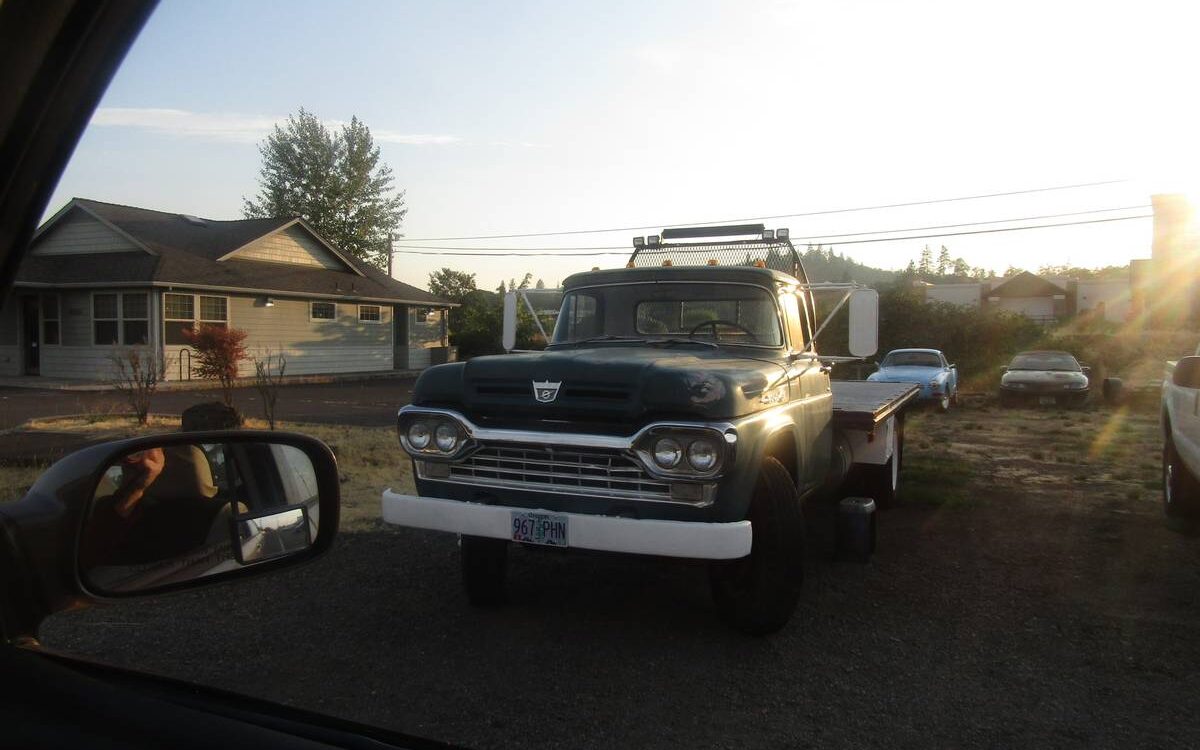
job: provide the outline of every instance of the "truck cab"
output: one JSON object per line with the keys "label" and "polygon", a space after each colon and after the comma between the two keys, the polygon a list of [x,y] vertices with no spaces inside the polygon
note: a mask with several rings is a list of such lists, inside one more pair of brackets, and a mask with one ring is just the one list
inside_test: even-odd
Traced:
{"label": "truck cab", "polygon": [[[858,456],[877,459],[874,474],[894,492],[899,466],[898,410],[917,393],[911,385],[855,383],[893,395],[876,402],[858,439],[835,427],[835,400],[829,365],[816,353],[816,305],[798,256],[786,240],[758,227],[752,240],[666,244],[670,231],[636,246],[629,267],[575,274],[564,282],[562,307],[546,350],[484,357],[430,368],[417,379],[411,404],[399,410],[398,433],[402,447],[414,462],[417,496],[384,493],[384,521],[462,534],[463,572],[469,598],[479,605],[503,601],[505,557],[511,542],[709,560],[717,609],[732,625],[750,632],[768,632],[784,625],[795,605],[803,574],[804,504],[822,491],[840,487]],[[701,262],[687,265],[654,255],[699,255]],[[722,253],[743,262],[722,265]]]}

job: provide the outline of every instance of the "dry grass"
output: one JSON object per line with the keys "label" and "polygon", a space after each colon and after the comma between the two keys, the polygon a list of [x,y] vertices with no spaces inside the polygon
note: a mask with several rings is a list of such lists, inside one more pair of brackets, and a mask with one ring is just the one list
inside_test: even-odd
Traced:
{"label": "dry grass", "polygon": [[[409,493],[415,492],[410,461],[402,451],[392,428],[375,428],[284,422],[277,422],[277,430],[308,434],[330,445],[337,457],[341,482],[342,503],[341,524],[345,530],[367,529],[380,517],[380,494],[386,487]],[[26,424],[21,429],[85,435],[90,438],[113,440],[142,435],[179,431],[179,417],[152,417],[147,427],[139,427],[130,416],[88,416],[81,417],[36,419]],[[45,467],[0,466],[0,500],[20,499]],[[244,426],[249,429],[267,429],[265,419],[247,419]]]}

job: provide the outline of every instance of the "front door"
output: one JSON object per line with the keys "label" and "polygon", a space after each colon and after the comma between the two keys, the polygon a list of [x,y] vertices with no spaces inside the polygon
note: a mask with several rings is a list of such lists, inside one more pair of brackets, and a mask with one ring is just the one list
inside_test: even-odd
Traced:
{"label": "front door", "polygon": [[29,375],[38,375],[40,370],[40,360],[39,356],[40,336],[39,313],[38,299],[34,296],[26,296],[21,298],[23,341],[23,352],[24,374]]}

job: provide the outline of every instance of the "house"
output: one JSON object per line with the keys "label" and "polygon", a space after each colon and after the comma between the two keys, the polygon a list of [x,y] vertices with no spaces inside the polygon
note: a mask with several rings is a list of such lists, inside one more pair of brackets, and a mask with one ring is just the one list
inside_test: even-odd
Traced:
{"label": "house", "polygon": [[1024,315],[1037,323],[1050,325],[1074,315],[1086,313],[1117,323],[1127,321],[1134,311],[1134,292],[1130,278],[1083,279],[1079,280],[1055,277],[1042,277],[1026,271],[1007,278],[979,282],[938,284],[918,283],[927,301],[988,309],[1000,309]]}
{"label": "house", "polygon": [[[302,219],[296,217],[221,221],[75,198],[38,229],[8,298],[0,309],[0,375],[30,375],[103,381],[114,376],[114,358],[131,347],[143,347],[165,361],[168,380],[190,379],[192,355],[183,332],[199,325],[230,326],[247,331],[246,345],[251,359],[271,352],[285,355],[288,375],[419,369],[449,358],[444,311],[452,305],[423,290],[402,283],[334,247]],[[241,375],[254,374],[252,360],[242,363]]]}

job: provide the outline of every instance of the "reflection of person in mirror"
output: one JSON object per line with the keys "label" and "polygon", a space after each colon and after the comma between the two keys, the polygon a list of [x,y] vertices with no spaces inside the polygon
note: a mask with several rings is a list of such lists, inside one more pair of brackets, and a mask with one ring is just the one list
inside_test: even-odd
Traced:
{"label": "reflection of person in mirror", "polygon": [[[125,457],[114,466],[119,472],[109,471],[96,492],[81,551],[81,563],[86,567],[138,564],[176,557],[204,547],[214,532],[214,524],[229,501],[219,498],[207,457],[199,447],[191,444],[148,449]],[[224,540],[229,541],[228,517],[225,513]]]}

